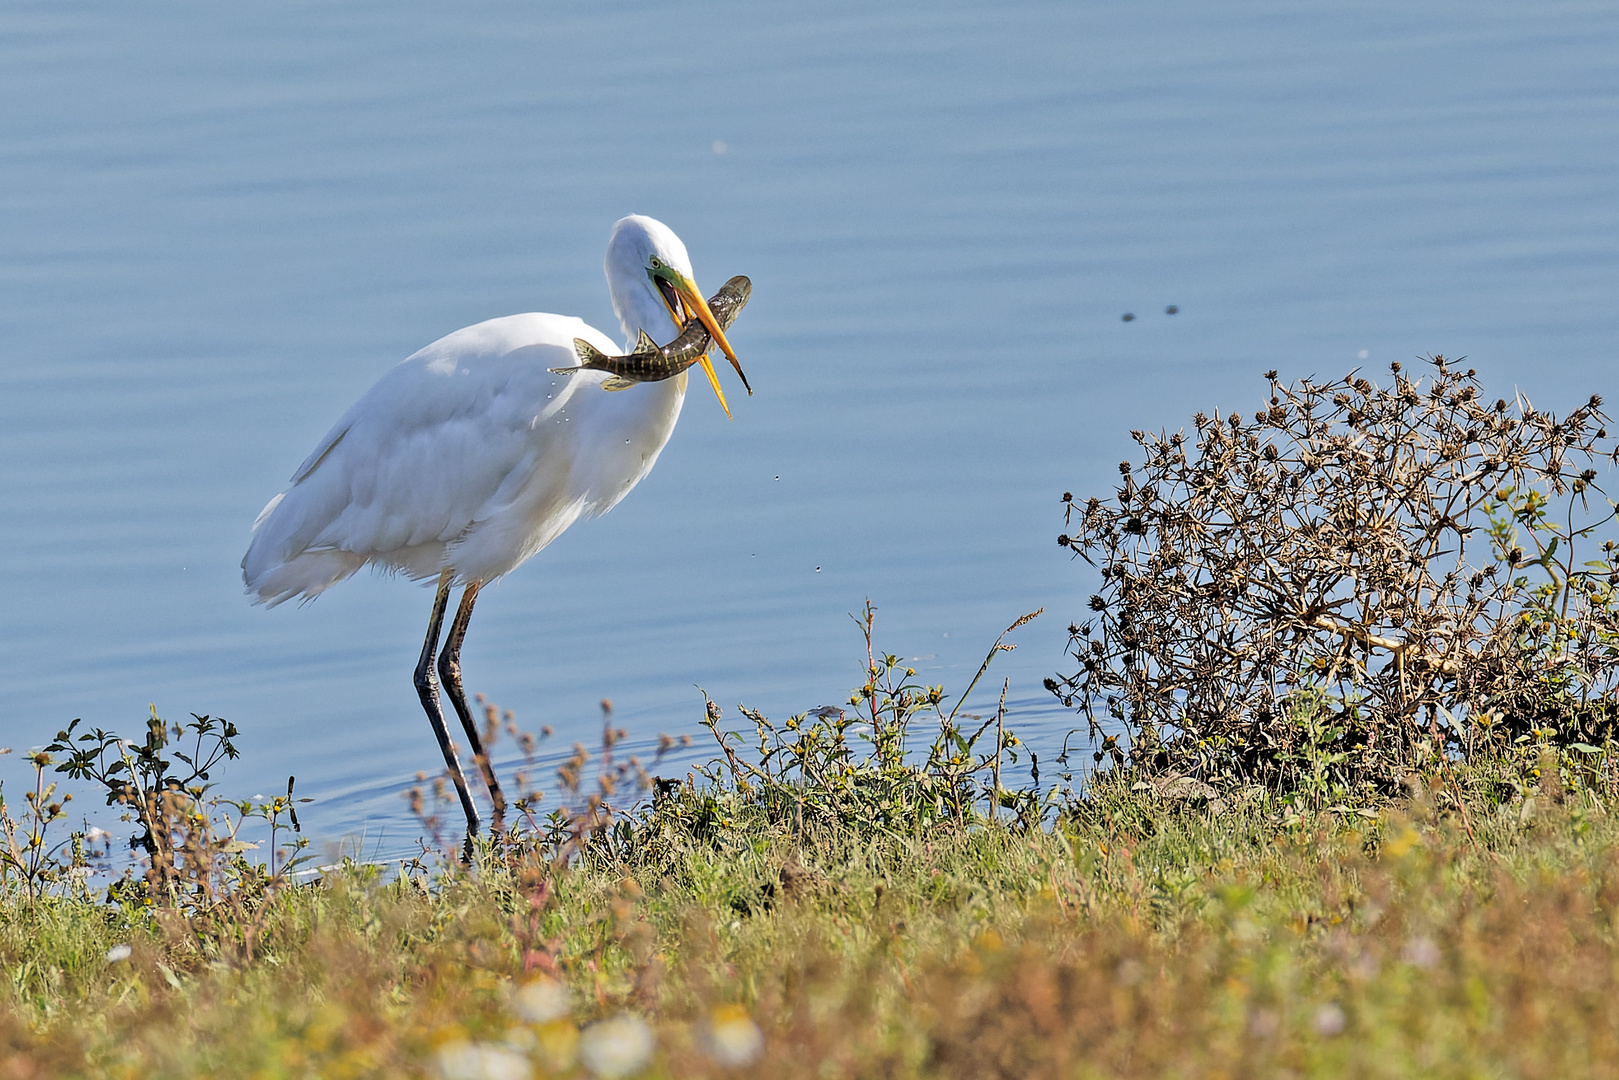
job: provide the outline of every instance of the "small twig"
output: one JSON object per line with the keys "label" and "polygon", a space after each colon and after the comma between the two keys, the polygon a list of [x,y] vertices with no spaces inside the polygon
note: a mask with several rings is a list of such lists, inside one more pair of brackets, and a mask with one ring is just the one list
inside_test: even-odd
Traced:
{"label": "small twig", "polygon": [[987,670],[997,653],[1013,651],[1017,645],[1002,645],[1005,636],[1042,614],[1045,609],[1043,607],[1020,617],[998,636],[977,672],[959,699],[947,718],[947,722],[954,719],[956,713],[965,702],[981,677]]}
{"label": "small twig", "polygon": [[1009,686],[1009,679],[1004,681],[996,716],[996,745],[992,773],[992,799],[990,811],[990,820],[996,822],[1001,793],[1001,762],[1003,749],[1005,744],[1004,729],[1005,701]]}

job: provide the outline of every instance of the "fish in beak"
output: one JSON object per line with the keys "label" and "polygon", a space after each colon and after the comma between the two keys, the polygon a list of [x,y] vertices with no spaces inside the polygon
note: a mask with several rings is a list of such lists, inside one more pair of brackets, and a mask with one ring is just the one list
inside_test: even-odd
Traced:
{"label": "fish in beak", "polygon": [[[696,317],[719,346],[741,379],[750,396],[752,391],[739,362],[723,331],[695,283],[675,269],[666,265],[661,265],[649,271],[677,327],[682,327],[689,318]],[[730,416],[728,405],[712,364],[706,354],[700,358],[700,362],[726,414]]]}

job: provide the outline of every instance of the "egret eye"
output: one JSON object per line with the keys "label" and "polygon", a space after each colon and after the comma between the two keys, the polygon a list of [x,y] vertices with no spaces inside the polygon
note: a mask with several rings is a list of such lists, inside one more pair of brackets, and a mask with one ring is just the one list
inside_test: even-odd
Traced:
{"label": "egret eye", "polygon": [[654,270],[661,269],[664,265],[661,259],[656,256],[652,256],[649,261],[649,267]]}

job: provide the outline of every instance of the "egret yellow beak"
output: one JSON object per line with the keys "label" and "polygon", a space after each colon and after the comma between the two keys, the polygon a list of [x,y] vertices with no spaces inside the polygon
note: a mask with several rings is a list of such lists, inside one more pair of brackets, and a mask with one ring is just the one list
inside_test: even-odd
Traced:
{"label": "egret yellow beak", "polygon": [[[659,276],[669,289],[662,294],[677,327],[684,326],[685,314],[669,304],[668,291],[672,291],[684,307],[699,319],[709,334],[722,350],[742,381],[751,397],[751,387],[735,354],[717,320],[694,282],[671,268],[664,267]],[[719,401],[729,418],[731,414],[715,371],[706,353],[699,361]]]}

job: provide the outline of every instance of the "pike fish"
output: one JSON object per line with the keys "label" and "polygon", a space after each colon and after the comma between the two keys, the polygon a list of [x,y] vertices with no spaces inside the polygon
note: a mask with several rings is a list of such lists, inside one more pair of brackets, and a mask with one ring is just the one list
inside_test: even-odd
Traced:
{"label": "pike fish", "polygon": [[[666,345],[658,346],[643,328],[634,351],[624,355],[606,355],[583,339],[574,338],[574,347],[580,361],[578,366],[549,369],[554,373],[566,375],[585,370],[600,370],[610,374],[601,387],[608,391],[620,391],[641,382],[653,382],[668,379],[688,369],[713,347],[713,339],[698,318],[692,317],[684,323],[677,337]],[[727,331],[751,294],[751,282],[747,277],[738,275],[730,279],[708,301],[709,307],[721,328]],[[743,375],[744,386],[752,393]]]}

